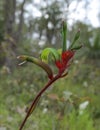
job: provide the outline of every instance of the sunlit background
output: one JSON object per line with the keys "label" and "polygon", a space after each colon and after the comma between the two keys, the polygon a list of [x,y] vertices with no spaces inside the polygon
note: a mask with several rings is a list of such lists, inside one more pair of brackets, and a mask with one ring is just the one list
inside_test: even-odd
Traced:
{"label": "sunlit background", "polygon": [[[68,76],[58,81],[52,85],[50,89],[48,89],[42,97],[35,111],[31,116],[27,122],[23,130],[89,130],[100,130],[100,1],[98,0],[0,0],[0,130],[18,130],[21,123],[25,116],[25,110],[31,103],[40,89],[45,85],[48,79],[46,73],[35,65],[30,63],[25,64],[22,66],[18,66],[19,62],[16,57],[22,54],[30,55],[36,57],[40,57],[41,51],[46,47],[52,47],[58,49],[62,47],[61,27],[62,19],[64,19],[67,23],[68,30],[67,37],[67,46],[70,45],[77,30],[80,29],[81,33],[79,40],[77,42],[84,45],[83,48],[77,51],[72,64],[69,70]],[[55,74],[57,71],[53,62],[49,62]]]}

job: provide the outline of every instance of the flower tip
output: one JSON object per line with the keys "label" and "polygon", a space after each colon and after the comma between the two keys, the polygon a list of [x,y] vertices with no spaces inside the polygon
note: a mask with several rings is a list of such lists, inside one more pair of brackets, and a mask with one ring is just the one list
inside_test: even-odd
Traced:
{"label": "flower tip", "polygon": [[26,56],[22,55],[18,56],[17,55],[17,59],[24,60],[26,60]]}
{"label": "flower tip", "polygon": [[65,21],[64,17],[62,20],[62,23],[66,22]]}
{"label": "flower tip", "polygon": [[26,63],[26,61],[24,61],[18,64],[20,66]]}
{"label": "flower tip", "polygon": [[20,56],[15,57],[18,59],[20,59]]}
{"label": "flower tip", "polygon": [[78,32],[80,32],[80,28],[79,27]]}
{"label": "flower tip", "polygon": [[81,44],[79,49],[85,47],[84,43],[81,43]]}
{"label": "flower tip", "polygon": [[20,63],[18,65],[20,66],[26,63],[27,61],[26,62],[26,57],[22,55],[21,56],[17,56],[17,59],[22,60],[24,61]]}

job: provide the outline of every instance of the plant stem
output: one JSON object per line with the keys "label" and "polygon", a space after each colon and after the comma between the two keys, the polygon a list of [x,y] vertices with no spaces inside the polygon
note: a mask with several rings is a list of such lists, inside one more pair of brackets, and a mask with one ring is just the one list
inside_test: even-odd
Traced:
{"label": "plant stem", "polygon": [[57,74],[53,79],[49,80],[47,84],[44,86],[42,90],[40,90],[40,91],[35,98],[32,103],[29,109],[28,110],[28,111],[21,125],[20,126],[19,130],[22,130],[28,118],[32,112],[32,110],[35,110],[33,109],[36,104],[38,103],[39,99],[44,92],[45,92],[47,88],[49,88],[51,84],[55,82],[55,81],[61,77],[61,74]]}

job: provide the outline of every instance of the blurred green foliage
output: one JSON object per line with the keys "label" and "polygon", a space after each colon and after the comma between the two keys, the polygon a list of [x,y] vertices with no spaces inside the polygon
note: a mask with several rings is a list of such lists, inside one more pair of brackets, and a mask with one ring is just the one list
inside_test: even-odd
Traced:
{"label": "blurred green foliage", "polygon": [[[93,64],[86,64],[86,58],[82,58],[81,60],[76,57],[77,60],[75,60],[72,67],[70,68],[71,70],[67,78],[61,79],[51,86],[51,89],[47,90],[43,96],[42,97],[35,111],[29,119],[25,126],[25,130],[33,130],[31,129],[40,130],[38,129],[45,130],[49,130],[53,129],[62,130],[60,129],[67,130],[65,129],[74,130],[78,130],[76,129],[83,130],[95,130],[100,129],[100,105],[99,101],[100,97],[99,91],[100,93],[100,87],[99,89],[100,83],[99,84],[100,76],[100,68],[96,66]],[[25,111],[26,109],[30,104],[36,95],[36,94],[44,85],[47,79],[45,78],[47,78],[44,72],[39,68],[34,65],[30,64],[27,64],[26,66],[20,67],[17,66],[16,70],[12,73],[9,72],[8,69],[3,67],[0,71],[0,106],[0,127],[3,127],[7,129],[13,130],[17,130],[19,126],[25,115]],[[84,109],[82,114],[80,114],[80,110],[79,105],[87,101],[89,102],[89,103],[85,109]]]}
{"label": "blurred green foliage", "polygon": [[[43,7],[44,4],[37,5],[30,0],[24,0],[20,1],[16,0],[0,0],[0,129],[11,130],[18,130],[18,128],[25,115],[25,110],[30,104],[36,95],[38,91],[42,88],[47,80],[45,73],[40,69],[34,65],[29,64],[19,67],[17,61],[16,56],[23,54],[33,55],[38,57],[42,49],[46,46],[50,47],[61,48],[61,36],[60,32],[61,22],[62,15],[66,15],[68,21],[70,13],[74,13],[76,11],[69,12],[69,7],[72,0],[67,0],[56,2],[56,0],[51,0],[51,4],[47,1],[45,1],[46,6]],[[68,77],[62,79],[51,86],[51,89],[47,90],[44,95],[43,95],[37,108],[33,114],[29,119],[25,126],[25,130],[83,130],[100,130],[100,35],[100,27],[95,28],[90,25],[80,21],[75,21],[75,18],[72,27],[68,22],[68,43],[70,44],[73,39],[74,34],[80,27],[81,33],[80,38],[80,42],[84,44],[83,49],[79,50],[76,56],[72,66],[69,71]],[[41,17],[34,17],[34,12],[28,12],[27,7],[31,4],[41,11]],[[85,102],[88,101],[89,103],[88,105],[81,115],[79,113],[80,109],[79,108],[80,104]],[[63,14],[63,7],[67,7],[66,14]],[[78,4],[83,1],[76,0]]]}

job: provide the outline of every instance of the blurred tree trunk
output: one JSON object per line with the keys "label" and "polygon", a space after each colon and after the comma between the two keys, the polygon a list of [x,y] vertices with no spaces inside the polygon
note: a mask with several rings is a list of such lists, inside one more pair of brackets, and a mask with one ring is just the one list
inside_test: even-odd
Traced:
{"label": "blurred tree trunk", "polygon": [[22,32],[24,21],[24,7],[26,0],[23,0],[23,1],[21,5],[20,10],[19,23],[17,31],[17,34],[16,41],[19,42],[21,38]]}
{"label": "blurred tree trunk", "polygon": [[2,43],[3,50],[5,54],[5,65],[9,67],[10,68],[12,68],[14,62],[13,61],[15,56],[15,52],[14,51],[16,47],[15,41],[13,37],[14,37],[14,33],[15,29],[14,31],[15,22],[15,18],[16,4],[16,0],[5,0],[4,3],[4,19],[5,33],[5,41],[3,42]]}
{"label": "blurred tree trunk", "polygon": [[6,33],[8,33],[10,35],[14,34],[13,33],[15,20],[15,16],[16,6],[16,0],[5,0],[4,11],[5,16],[4,14],[5,22],[5,29]]}
{"label": "blurred tree trunk", "polygon": [[[16,10],[17,0],[4,0],[4,22],[5,30],[4,28],[5,32],[5,39],[2,43],[2,47],[4,52],[5,58],[5,65],[11,69],[15,66],[16,58],[16,53],[17,47],[21,37],[21,33],[23,28],[24,18],[23,20],[24,15],[23,17],[24,13],[24,9],[25,1],[27,0],[23,0],[22,4],[20,5],[20,9],[18,10]],[[19,22],[18,26],[17,27],[16,20],[16,12],[19,11],[20,11]]]}

